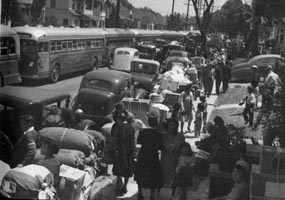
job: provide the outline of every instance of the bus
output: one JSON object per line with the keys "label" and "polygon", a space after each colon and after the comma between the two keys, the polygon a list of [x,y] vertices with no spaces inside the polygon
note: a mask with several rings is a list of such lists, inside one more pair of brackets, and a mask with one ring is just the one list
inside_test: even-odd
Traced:
{"label": "bus", "polygon": [[0,85],[1,87],[5,85],[19,83],[21,82],[21,79],[19,71],[20,49],[20,45],[19,38],[16,32],[9,27],[4,25],[0,25],[0,39],[1,43],[0,62]]}
{"label": "bus", "polygon": [[22,78],[37,79],[49,79],[50,82],[54,83],[58,81],[61,75],[84,70],[91,70],[106,65],[108,60],[106,52],[107,52],[106,43],[103,30],[95,28],[74,28],[48,27],[37,27],[21,26],[12,28],[18,33],[20,40],[21,59],[20,62],[20,73]]}
{"label": "bus", "polygon": [[152,43],[156,41],[156,39],[157,39],[161,38],[161,34],[162,35],[160,30],[149,30],[135,29],[130,30],[135,34],[135,39],[136,45],[139,43],[143,42],[144,43]]}
{"label": "bus", "polygon": [[104,31],[106,41],[106,45],[108,50],[108,54],[109,62],[110,64],[113,60],[114,52],[116,48],[121,47],[135,47],[135,40],[134,33],[126,29],[110,28],[105,28]]}

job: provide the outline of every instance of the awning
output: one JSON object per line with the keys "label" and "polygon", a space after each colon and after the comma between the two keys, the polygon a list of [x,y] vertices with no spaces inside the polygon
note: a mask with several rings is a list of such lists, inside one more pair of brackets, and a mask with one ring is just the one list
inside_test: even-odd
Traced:
{"label": "awning", "polygon": [[68,12],[73,15],[78,16],[80,16],[80,14],[73,10],[69,10]]}
{"label": "awning", "polygon": [[98,16],[85,14],[81,16],[83,17],[81,18],[85,18],[89,20],[96,21],[102,21],[102,19]]}
{"label": "awning", "polygon": [[32,4],[33,2],[33,0],[17,0],[17,3],[22,4]]}

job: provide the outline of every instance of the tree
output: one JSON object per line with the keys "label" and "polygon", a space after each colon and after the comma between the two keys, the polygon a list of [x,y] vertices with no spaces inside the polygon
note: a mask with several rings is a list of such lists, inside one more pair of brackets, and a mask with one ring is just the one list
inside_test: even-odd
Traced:
{"label": "tree", "polygon": [[[192,0],[192,3],[194,7],[196,18],[197,24],[201,34],[202,44],[202,51],[205,51],[206,49],[207,34],[210,20],[212,5],[213,7],[214,0]],[[200,16],[201,6],[204,2],[205,7],[203,11],[202,12],[202,17]]]}
{"label": "tree", "polygon": [[167,16],[167,29],[170,30],[174,30],[178,31],[182,29],[184,23],[181,19],[181,17],[179,13],[174,13],[173,15]]}
{"label": "tree", "polygon": [[42,11],[42,10],[45,5],[46,0],[33,0],[33,1],[31,9],[32,23],[36,24],[40,22],[41,22],[41,17],[40,19]]}

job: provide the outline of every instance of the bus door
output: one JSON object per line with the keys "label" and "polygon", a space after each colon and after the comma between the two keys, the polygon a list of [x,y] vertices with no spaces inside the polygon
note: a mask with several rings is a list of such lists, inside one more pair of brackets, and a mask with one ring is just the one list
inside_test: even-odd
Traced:
{"label": "bus door", "polygon": [[39,42],[38,59],[38,72],[40,73],[49,72],[50,59],[50,55],[49,51],[50,49],[49,42]]}

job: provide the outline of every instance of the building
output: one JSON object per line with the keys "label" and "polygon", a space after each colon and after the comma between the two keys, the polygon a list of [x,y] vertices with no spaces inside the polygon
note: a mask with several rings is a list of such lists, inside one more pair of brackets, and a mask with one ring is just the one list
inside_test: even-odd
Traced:
{"label": "building", "polygon": [[45,21],[47,25],[49,24],[59,26],[64,26],[66,27],[70,26],[91,27],[105,27],[105,20],[106,0],[46,0],[44,11]]}

